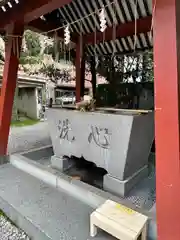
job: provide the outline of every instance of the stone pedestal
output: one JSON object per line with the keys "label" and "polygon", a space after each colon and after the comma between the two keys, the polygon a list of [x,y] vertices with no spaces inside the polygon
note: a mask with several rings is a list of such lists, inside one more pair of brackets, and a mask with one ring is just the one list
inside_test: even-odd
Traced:
{"label": "stone pedestal", "polygon": [[121,180],[110,175],[111,174],[107,174],[104,176],[103,183],[103,189],[117,195],[122,197],[126,196],[129,191],[142,179],[148,176],[148,166],[145,166],[139,170],[131,176],[128,178],[124,180]]}
{"label": "stone pedestal", "polygon": [[70,162],[69,158],[62,156],[63,157],[58,157],[55,155],[51,157],[51,165],[52,167],[57,169],[61,171],[64,171],[70,168],[72,165],[71,160]]}

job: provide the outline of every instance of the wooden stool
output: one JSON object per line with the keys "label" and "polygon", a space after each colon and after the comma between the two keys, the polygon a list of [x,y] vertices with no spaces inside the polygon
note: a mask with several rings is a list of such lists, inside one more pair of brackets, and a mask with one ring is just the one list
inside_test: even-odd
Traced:
{"label": "wooden stool", "polygon": [[143,215],[124,206],[110,200],[107,200],[106,202],[92,213],[90,217],[90,233],[91,237],[94,237],[97,233],[97,228],[99,228],[107,232],[113,236],[121,240],[136,240],[141,236],[140,240],[146,240],[147,236],[147,223],[148,217]]}

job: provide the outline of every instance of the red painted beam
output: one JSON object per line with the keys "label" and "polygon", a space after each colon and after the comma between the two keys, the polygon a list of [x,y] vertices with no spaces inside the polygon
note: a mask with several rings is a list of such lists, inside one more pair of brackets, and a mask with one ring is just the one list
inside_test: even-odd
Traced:
{"label": "red painted beam", "polygon": [[155,120],[156,154],[156,202],[157,214],[158,240],[180,240],[180,234],[180,187],[180,53],[180,4],[179,0],[154,0],[154,4],[156,4],[156,8],[154,18],[154,67],[155,81],[154,79],[155,87]]}
{"label": "red painted beam", "polygon": [[[5,46],[5,60],[3,76],[1,91],[0,102],[0,155],[5,155],[6,153],[8,141],[9,132],[11,120],[12,110],[14,98],[14,96],[17,80],[17,76],[19,61],[19,55],[22,42],[22,37],[19,37],[14,44],[13,37],[9,36]],[[23,22],[19,23],[16,23],[11,25],[8,32],[10,36],[11,35],[23,36],[24,26]]]}
{"label": "red painted beam", "polygon": [[1,12],[0,17],[0,29],[4,28],[7,25],[18,20],[24,20],[25,23],[27,23],[47,13],[51,12],[56,9],[61,7],[66,4],[68,4],[73,0],[22,0],[18,3],[20,4],[13,4],[13,7],[6,12]]}
{"label": "red painted beam", "polygon": [[[31,6],[32,12],[30,10],[25,16],[25,23],[27,23],[43,15],[53,11],[54,10],[72,2],[72,0],[30,0],[30,5],[34,2],[33,10]],[[26,1],[27,3],[27,0]]]}
{"label": "red painted beam", "polygon": [[[129,36],[133,36],[135,33],[135,21],[134,21],[127,23],[118,25],[116,28],[116,38],[121,38]],[[137,20],[137,34],[142,33],[146,33],[151,30],[152,17],[150,16],[143,18]],[[96,35],[96,44],[97,44],[104,41],[109,41],[113,39],[113,27],[108,27],[105,32],[104,37],[102,32],[97,32]],[[85,35],[83,38],[85,44],[94,44],[95,42],[95,38],[94,33],[92,33]]]}

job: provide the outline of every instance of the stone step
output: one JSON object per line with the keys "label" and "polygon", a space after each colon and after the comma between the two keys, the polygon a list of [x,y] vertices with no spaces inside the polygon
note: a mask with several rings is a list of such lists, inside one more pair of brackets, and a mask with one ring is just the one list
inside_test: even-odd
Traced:
{"label": "stone step", "polygon": [[0,207],[14,223],[26,232],[31,239],[43,240],[50,239],[57,240],[61,239],[64,240],[72,239],[85,240],[89,239],[89,217],[93,210],[91,207],[62,191],[56,189],[28,174],[16,168],[9,163],[1,166],[0,169]]}

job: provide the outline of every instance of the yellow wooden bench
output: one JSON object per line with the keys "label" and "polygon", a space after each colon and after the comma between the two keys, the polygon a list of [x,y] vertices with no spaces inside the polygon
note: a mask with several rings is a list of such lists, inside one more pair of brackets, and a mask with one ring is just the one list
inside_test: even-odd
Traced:
{"label": "yellow wooden bench", "polygon": [[118,239],[123,240],[138,240],[136,239],[146,240],[147,236],[147,225],[148,217],[141,214],[131,209],[110,200],[107,200],[106,202],[92,213],[90,217],[90,233],[91,237],[94,237],[97,233],[97,228],[99,228],[107,232]]}

